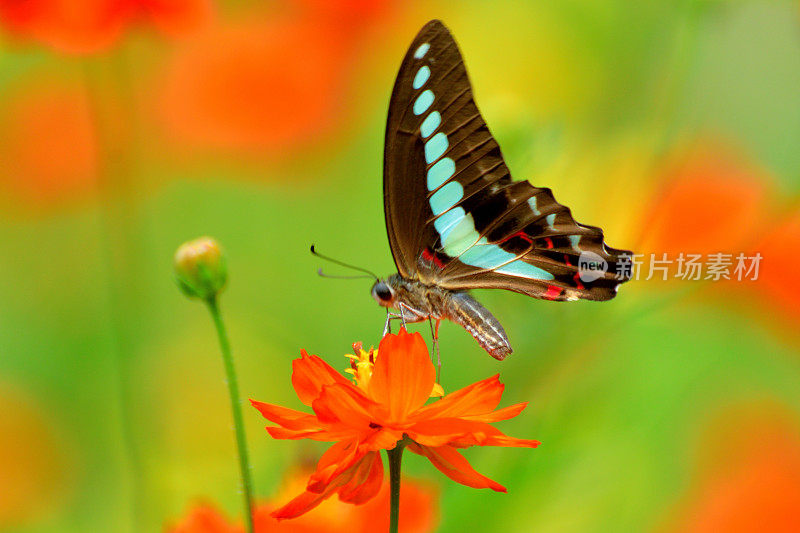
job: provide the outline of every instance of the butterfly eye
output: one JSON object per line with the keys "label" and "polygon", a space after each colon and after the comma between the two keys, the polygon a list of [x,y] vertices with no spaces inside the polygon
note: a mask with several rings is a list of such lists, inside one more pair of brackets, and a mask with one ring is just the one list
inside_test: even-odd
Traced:
{"label": "butterfly eye", "polygon": [[382,282],[377,282],[373,287],[372,293],[374,298],[379,301],[386,302],[390,301],[393,296],[392,290],[390,288],[386,283]]}

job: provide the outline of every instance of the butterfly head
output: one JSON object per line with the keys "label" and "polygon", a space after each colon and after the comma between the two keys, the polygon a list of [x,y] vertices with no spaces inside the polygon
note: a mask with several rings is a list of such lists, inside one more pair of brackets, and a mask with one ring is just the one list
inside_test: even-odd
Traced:
{"label": "butterfly head", "polygon": [[373,285],[371,291],[372,297],[382,306],[387,307],[391,307],[396,297],[395,291],[391,286],[388,280],[384,280],[378,279]]}

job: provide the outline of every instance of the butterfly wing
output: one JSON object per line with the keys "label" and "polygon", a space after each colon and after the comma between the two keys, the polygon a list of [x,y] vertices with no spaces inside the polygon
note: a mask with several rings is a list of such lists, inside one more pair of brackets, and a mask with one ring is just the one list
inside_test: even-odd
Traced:
{"label": "butterfly wing", "polygon": [[550,189],[535,187],[527,181],[513,181],[497,144],[477,108],[462,57],[450,32],[439,20],[430,21],[415,38],[402,63],[390,101],[384,151],[384,207],[390,245],[398,271],[404,277],[453,290],[476,288],[502,288],[549,300],[613,299],[619,284],[630,279],[630,252],[606,247],[601,229],[576,223],[568,208],[556,202]]}

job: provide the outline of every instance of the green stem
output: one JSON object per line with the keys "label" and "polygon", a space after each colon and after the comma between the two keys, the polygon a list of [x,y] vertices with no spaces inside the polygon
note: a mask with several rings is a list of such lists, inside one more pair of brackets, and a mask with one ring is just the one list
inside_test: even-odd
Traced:
{"label": "green stem", "polygon": [[254,533],[252,505],[253,507],[253,486],[250,474],[251,470],[248,453],[237,379],[230,347],[225,327],[221,317],[216,297],[211,297],[206,301],[216,327],[224,363],[234,423],[238,452],[241,477],[243,489],[245,514],[248,533]]}
{"label": "green stem", "polygon": [[104,272],[106,279],[109,328],[115,354],[113,371],[116,384],[122,446],[129,484],[127,499],[130,505],[130,531],[146,530],[150,510],[146,500],[147,482],[141,435],[141,420],[137,419],[137,400],[136,385],[132,364],[138,352],[136,331],[147,328],[137,318],[145,316],[136,293],[128,291],[117,280],[129,279],[141,270],[141,264],[137,263],[139,242],[136,237],[141,233],[140,222],[134,199],[138,197],[135,189],[132,141],[128,136],[119,134],[109,122],[116,116],[109,108],[122,110],[124,123],[135,123],[135,101],[122,76],[112,77],[110,61],[122,61],[118,74],[125,75],[127,71],[121,49],[112,56],[83,60],[84,84],[97,146],[97,186],[102,196],[99,213],[99,232]]}
{"label": "green stem", "polygon": [[389,533],[398,533],[399,517],[399,506],[400,494],[402,454],[406,444],[405,438],[397,443],[394,449],[387,450],[387,454],[389,463],[390,481],[390,520]]}

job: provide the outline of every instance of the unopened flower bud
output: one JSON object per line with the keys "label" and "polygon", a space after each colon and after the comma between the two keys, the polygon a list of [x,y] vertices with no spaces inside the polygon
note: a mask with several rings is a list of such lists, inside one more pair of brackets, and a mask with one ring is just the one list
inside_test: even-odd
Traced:
{"label": "unopened flower bud", "polygon": [[227,277],[227,271],[224,257],[217,242],[209,237],[203,237],[184,243],[179,247],[174,256],[174,265],[177,283],[182,291],[188,296],[207,300],[217,295],[225,285]]}

